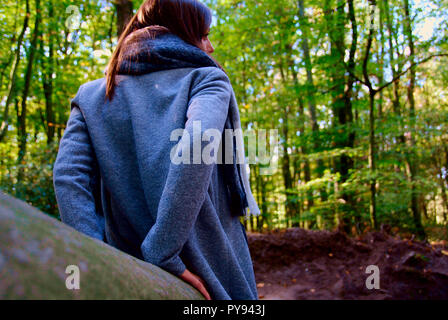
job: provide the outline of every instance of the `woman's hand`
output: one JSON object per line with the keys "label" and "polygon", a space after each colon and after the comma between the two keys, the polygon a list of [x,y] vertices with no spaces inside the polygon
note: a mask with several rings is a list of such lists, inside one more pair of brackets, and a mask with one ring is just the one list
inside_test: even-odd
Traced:
{"label": "woman's hand", "polygon": [[205,287],[205,282],[198,276],[192,273],[187,269],[180,275],[180,278],[190,284],[203,294],[206,299],[207,300],[211,300],[210,296],[208,292]]}

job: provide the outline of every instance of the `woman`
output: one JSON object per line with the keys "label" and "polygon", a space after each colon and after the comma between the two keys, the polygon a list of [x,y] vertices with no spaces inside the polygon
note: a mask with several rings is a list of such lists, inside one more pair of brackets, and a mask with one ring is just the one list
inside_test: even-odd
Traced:
{"label": "woman", "polygon": [[[82,85],[72,102],[71,112],[54,167],[54,186],[62,220],[83,233],[106,242],[120,250],[158,266],[196,287],[208,299],[258,299],[253,269],[245,231],[238,218],[248,213],[259,214],[257,205],[252,195],[244,164],[195,161],[199,145],[200,156],[211,141],[207,135],[210,129],[223,134],[226,129],[240,129],[240,120],[235,98],[229,79],[210,55],[214,50],[208,38],[211,21],[211,12],[206,6],[196,0],[146,0],[124,30],[108,66],[105,78]],[[234,160],[239,155],[232,143],[231,149],[226,139],[220,139],[225,154]],[[199,123],[201,135],[198,139],[193,133]],[[178,161],[178,155],[192,161]]]}

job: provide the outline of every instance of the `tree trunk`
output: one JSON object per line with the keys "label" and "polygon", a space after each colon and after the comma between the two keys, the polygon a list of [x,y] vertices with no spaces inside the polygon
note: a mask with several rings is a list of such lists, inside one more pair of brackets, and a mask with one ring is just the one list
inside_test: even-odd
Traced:
{"label": "tree trunk", "polygon": [[[332,65],[329,69],[332,86],[332,109],[334,116],[338,120],[333,122],[334,130],[338,127],[337,131],[333,137],[333,147],[338,148],[342,148],[353,147],[354,137],[351,126],[353,120],[351,98],[354,80],[350,77],[345,78],[346,68],[344,64],[344,58],[346,47],[344,40],[346,16],[344,10],[345,2],[342,0],[337,0],[337,7],[335,13],[332,7],[332,1],[326,0],[324,6],[327,29],[331,44],[331,49],[330,53],[332,60]],[[347,155],[343,154],[338,159],[334,159],[335,172],[339,172],[341,176],[341,182],[345,182],[348,178],[348,173],[354,162]],[[349,7],[349,14],[352,25],[353,38],[350,53],[351,60],[348,65],[350,71],[354,72],[355,65],[354,61],[357,42],[357,34],[353,3]],[[349,234],[350,230],[350,219],[346,216],[344,211],[344,214],[339,215],[338,220],[339,227]],[[341,195],[347,203],[351,202],[350,196],[341,190]]]}
{"label": "tree trunk", "polygon": [[[298,118],[298,128],[301,135],[305,135],[305,126],[306,120],[304,103],[302,95],[298,95],[299,116]],[[308,154],[308,150],[305,144],[302,144],[300,148],[300,153],[305,156],[303,164],[304,168],[304,175],[305,183],[311,181],[311,175],[310,162],[306,155]],[[294,63],[288,55],[289,63],[289,67],[292,73],[293,81],[296,92],[300,90],[299,76],[294,68]],[[310,106],[310,117],[312,125],[313,131],[317,137],[318,133],[318,126],[313,124],[313,122],[317,124],[315,108],[311,108],[314,106]],[[312,190],[307,190],[307,209],[309,210],[313,207],[314,203],[313,194]],[[291,50],[291,46],[287,46],[288,50]]]}
{"label": "tree trunk", "polygon": [[[13,61],[14,55],[9,55],[6,61],[3,62],[0,67],[0,88],[2,88],[3,82],[4,77],[6,73],[8,67],[11,63]],[[16,8],[14,18],[14,26],[12,30],[16,30],[18,18],[18,12],[20,7],[20,3],[18,0],[16,3]],[[10,45],[12,48],[17,39],[15,33],[11,36]]]}
{"label": "tree trunk", "polygon": [[378,224],[376,210],[376,167],[375,154],[376,150],[375,145],[375,128],[374,124],[375,118],[374,110],[375,96],[375,92],[370,91],[369,98],[369,164],[370,170],[372,175],[370,185],[370,205],[369,209],[371,224],[374,229],[378,229]]}
{"label": "tree trunk", "polygon": [[[295,206],[293,200],[294,194],[290,192],[293,188],[292,176],[291,172],[290,157],[288,153],[289,143],[289,115],[291,111],[289,106],[282,106],[282,102],[279,97],[278,103],[283,112],[282,117],[283,121],[282,125],[283,141],[282,172],[285,192],[286,200],[285,206],[286,222],[288,228],[292,223],[292,221],[295,216]],[[278,65],[281,76],[282,81],[285,86],[287,86],[287,76],[285,73],[284,65],[284,61],[281,56]],[[280,33],[280,43],[283,43],[283,40]],[[288,51],[288,46],[287,44],[283,46]]]}
{"label": "tree trunk", "polygon": [[[394,36],[395,32],[390,15],[389,0],[383,0],[382,4],[384,5],[384,13],[386,21],[386,26],[389,34],[388,39],[390,67],[393,79],[397,78],[397,75],[401,72],[401,68],[398,57],[395,60],[395,55]],[[400,80],[398,79],[392,83],[393,96],[392,101],[393,111],[395,115],[398,119],[398,134],[395,135],[396,142],[395,142],[397,146],[404,145],[398,149],[400,149],[400,153],[404,152],[405,146],[404,147],[405,139],[403,132],[404,124],[401,108],[400,96],[399,92],[400,88]],[[406,209],[399,209],[398,214],[408,215],[408,210]],[[399,167],[400,171],[403,168]]]}
{"label": "tree trunk", "polygon": [[[441,194],[443,203],[445,207],[443,213],[444,222],[447,222],[448,208],[448,199],[446,190],[445,181],[443,178],[443,173],[441,169],[441,166],[439,164],[438,157],[435,153],[431,158],[433,162],[436,169],[436,176],[438,176],[438,180],[441,190]],[[427,218],[427,214],[425,214],[426,219]]]}
{"label": "tree trunk", "polygon": [[267,219],[268,215],[267,200],[266,182],[264,181],[264,177],[260,175],[261,189],[261,203],[262,209],[261,207],[262,212],[262,216],[260,230],[258,231],[262,231],[264,223],[267,222],[268,228],[269,231],[271,227],[271,226],[268,220]]}
{"label": "tree trunk", "polygon": [[374,229],[378,229],[378,225],[376,209],[376,164],[375,125],[375,114],[374,110],[375,102],[375,96],[378,91],[374,89],[370,80],[368,72],[368,64],[370,55],[370,51],[372,46],[374,35],[375,2],[373,0],[370,4],[370,15],[369,13],[370,21],[369,30],[365,53],[362,66],[364,80],[364,84],[368,87],[369,93],[369,166],[371,175],[370,182],[370,204],[369,211],[371,224]]}
{"label": "tree trunk", "polygon": [[119,37],[124,30],[128,22],[129,22],[133,15],[133,2],[130,0],[115,0],[114,3],[116,9],[117,17],[117,21],[116,25],[117,31],[117,36]]}
{"label": "tree trunk", "polygon": [[[357,25],[353,0],[348,0],[349,14],[349,19],[351,23],[352,35],[352,40],[350,46],[349,57],[347,65],[349,72],[347,76],[345,92],[344,93],[344,105],[345,107],[344,116],[339,119],[340,123],[345,125],[346,137],[343,142],[343,148],[353,148],[355,143],[356,135],[354,129],[354,121],[352,101],[353,95],[353,86],[355,82],[355,76],[354,78],[356,64],[355,57],[358,44],[358,36]],[[340,158],[340,166],[341,182],[344,183],[349,179],[349,172],[354,168],[354,160],[346,154],[342,154]],[[349,211],[356,213],[355,204],[352,194],[344,190],[342,193],[342,197],[346,203],[344,211],[347,215],[348,210]],[[360,224],[360,217],[356,214],[354,218],[356,223]],[[349,232],[348,227],[344,231]]]}
{"label": "tree trunk", "polygon": [[[380,40],[378,45],[380,46],[379,61],[379,82],[380,84],[384,83],[384,65],[385,49],[385,45],[384,22],[384,8],[383,1],[379,1],[379,26]],[[383,109],[384,93],[385,92],[381,91],[378,103],[378,118],[383,118]],[[353,3],[353,0],[349,1]]]}
{"label": "tree trunk", "polygon": [[[319,129],[317,121],[316,111],[315,94],[316,90],[315,88],[312,70],[312,65],[309,46],[309,31],[308,22],[305,13],[305,9],[304,0],[299,0],[298,3],[299,10],[298,11],[299,15],[300,27],[302,34],[302,49],[307,77],[306,87],[308,106],[310,117],[311,128],[313,133],[313,145],[314,151],[318,151],[320,149],[319,136]],[[309,160],[305,160],[305,181],[309,182],[311,179],[310,165]],[[321,177],[324,166],[322,159],[317,159],[318,177]],[[314,204],[314,202],[312,190],[308,191],[308,209],[309,211]],[[297,80],[297,74],[293,77]],[[304,133],[303,129],[302,133]]]}
{"label": "tree trunk", "polygon": [[[22,201],[15,199],[0,192],[0,250],[1,254],[0,291],[0,300],[13,299],[52,299],[109,300],[134,299],[151,300],[180,299],[203,300],[203,296],[195,289],[179,278],[153,265],[126,254],[98,240],[85,236],[72,228],[46,215]],[[75,274],[66,270],[71,264],[79,268],[79,290],[69,290],[66,285],[69,276]]]}
{"label": "tree trunk", "polygon": [[[443,146],[445,157],[445,169],[448,170],[448,146],[447,148],[448,142],[447,144],[443,144]],[[447,173],[445,177],[447,184],[448,182],[448,174]]]}
{"label": "tree trunk", "polygon": [[9,106],[14,98],[16,89],[16,76],[18,67],[20,63],[21,57],[21,49],[25,33],[28,28],[29,19],[30,13],[29,0],[26,0],[26,11],[23,25],[22,30],[18,38],[17,43],[17,47],[15,53],[15,60],[12,67],[9,79],[10,79],[9,83],[7,99],[6,100],[4,112],[3,119],[2,123],[0,127],[0,143],[4,138],[8,130],[9,122]]}
{"label": "tree trunk", "polygon": [[[43,88],[45,99],[45,120],[46,126],[47,144],[51,144],[54,140],[56,123],[55,122],[55,117],[53,103],[53,85],[54,63],[54,39],[53,35],[51,31],[52,27],[50,22],[49,24],[48,31],[48,49],[49,53],[48,60],[45,56],[43,51],[44,45],[44,41],[45,40],[41,39],[40,48],[40,52],[42,71],[42,79]],[[54,8],[52,0],[48,1],[48,12],[50,17],[53,17],[54,13]]]}
{"label": "tree trunk", "polygon": [[[409,177],[411,185],[411,208],[414,222],[417,233],[420,238],[427,238],[421,221],[421,215],[418,203],[418,196],[415,185],[415,178],[418,173],[418,162],[417,155],[414,155],[414,159],[412,159],[412,154],[407,153],[407,160],[409,168]],[[415,105],[414,92],[416,79],[415,70],[415,66],[410,68],[409,79],[409,84],[407,94],[410,107],[409,115],[410,117],[410,139],[411,153],[415,146],[415,139],[414,135],[415,131]],[[409,0],[404,0],[405,22],[405,33],[408,39],[408,43],[410,51],[409,61],[411,65],[415,64],[415,48],[412,31],[412,24],[410,12]]]}
{"label": "tree trunk", "polygon": [[[389,0],[383,0],[384,8],[384,12],[386,20],[387,29],[389,34],[388,40],[389,48],[389,55],[390,65],[392,73],[392,77],[395,78],[400,71],[395,68],[399,67],[395,64],[394,51],[395,47],[393,43],[394,32],[390,15]],[[399,80],[393,82],[393,91],[394,95],[393,102],[393,108],[396,115],[400,118],[400,122],[402,121],[401,116],[401,111],[399,91]],[[402,135],[401,140],[404,138]]]}
{"label": "tree trunk", "polygon": [[[21,111],[18,114],[18,127],[19,149],[18,159],[17,162],[21,164],[26,154],[27,138],[27,127],[26,123],[27,113],[27,100],[29,92],[33,70],[34,59],[36,51],[39,32],[39,28],[41,16],[40,11],[40,0],[35,0],[36,11],[35,24],[29,50],[28,61],[25,74],[25,80],[22,95]],[[21,181],[23,177],[23,166],[19,171],[18,180]]]}
{"label": "tree trunk", "polygon": [[312,70],[312,64],[310,55],[309,42],[309,37],[308,22],[305,16],[304,0],[299,0],[298,3],[299,9],[299,13],[300,29],[302,33],[302,49],[304,57],[304,60],[307,77],[307,87],[306,85],[307,93],[308,106],[309,108],[311,121],[311,125],[313,132],[318,132],[318,127],[316,113],[315,92],[315,88]]}

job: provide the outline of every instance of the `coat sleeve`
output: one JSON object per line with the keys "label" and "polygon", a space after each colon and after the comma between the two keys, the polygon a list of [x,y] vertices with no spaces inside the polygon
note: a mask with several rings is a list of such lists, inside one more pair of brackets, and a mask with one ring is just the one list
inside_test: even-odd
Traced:
{"label": "coat sleeve", "polygon": [[[194,154],[199,155],[194,150],[199,144],[201,155],[208,139],[204,139],[208,129],[213,129],[222,134],[230,103],[231,87],[228,77],[219,68],[212,68],[212,70],[192,87],[187,114],[187,119],[183,133],[176,150],[191,150],[189,160],[180,163],[171,161],[165,186],[158,207],[156,221],[145,238],[141,246],[143,256],[146,261],[156,265],[177,276],[181,275],[186,268],[179,255],[191,232],[204,201],[211,179],[212,171],[215,163],[208,161],[195,161]],[[200,135],[193,135],[193,126],[197,127],[200,123]]]}
{"label": "coat sleeve", "polygon": [[58,154],[53,169],[53,181],[57,203],[62,221],[79,231],[89,236],[103,241],[104,237],[104,220],[98,211],[93,192],[94,184],[94,180],[97,176],[97,172],[98,168],[85,121],[80,109],[76,103],[79,93],[72,102],[71,111],[64,134],[60,142]]}

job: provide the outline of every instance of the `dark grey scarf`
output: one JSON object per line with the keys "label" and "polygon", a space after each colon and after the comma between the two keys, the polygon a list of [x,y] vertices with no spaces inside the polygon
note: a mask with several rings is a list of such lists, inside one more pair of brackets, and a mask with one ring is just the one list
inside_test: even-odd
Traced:
{"label": "dark grey scarf", "polygon": [[[155,26],[136,31],[128,36],[127,40],[125,53],[122,58],[121,63],[118,70],[118,74],[127,75],[140,75],[163,70],[181,68],[220,67],[217,63],[201,49],[187,43],[177,36],[169,32],[166,28]],[[233,145],[233,164],[219,164],[223,170],[230,199],[232,214],[238,216],[247,214],[246,208],[249,207],[252,214],[259,214],[259,210],[257,206],[250,190],[249,182],[244,165],[237,165],[237,159],[236,140],[234,136]],[[234,129],[238,127],[239,117],[237,110],[230,110],[225,125],[224,129]],[[226,150],[225,145],[225,137],[223,132],[222,141],[222,151]],[[225,153],[222,158],[225,159]]]}

